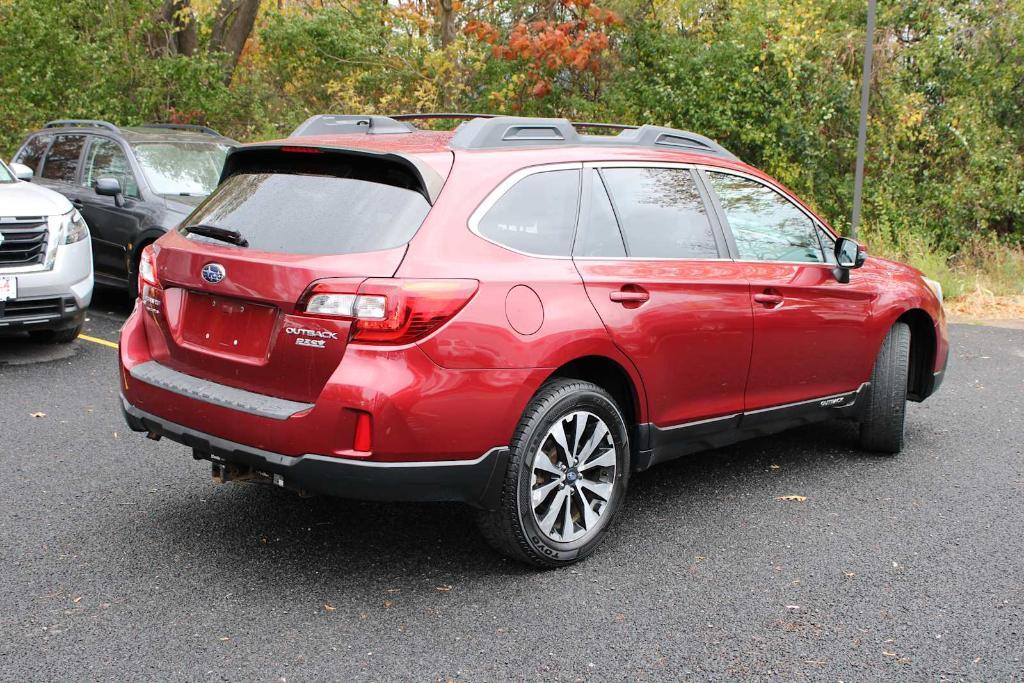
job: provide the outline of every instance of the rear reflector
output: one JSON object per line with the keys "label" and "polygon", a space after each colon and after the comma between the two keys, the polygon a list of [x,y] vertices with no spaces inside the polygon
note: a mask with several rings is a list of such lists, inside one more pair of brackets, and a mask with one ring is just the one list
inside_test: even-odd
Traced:
{"label": "rear reflector", "polygon": [[372,425],[370,413],[360,411],[357,412],[356,425],[353,442],[353,450],[361,452],[370,452],[372,449]]}
{"label": "rear reflector", "polygon": [[410,343],[426,336],[449,320],[464,307],[476,292],[478,281],[457,279],[433,280],[371,278],[354,287],[351,280],[321,280],[313,283],[299,303],[299,308],[310,315],[353,320],[351,342],[395,345]]}

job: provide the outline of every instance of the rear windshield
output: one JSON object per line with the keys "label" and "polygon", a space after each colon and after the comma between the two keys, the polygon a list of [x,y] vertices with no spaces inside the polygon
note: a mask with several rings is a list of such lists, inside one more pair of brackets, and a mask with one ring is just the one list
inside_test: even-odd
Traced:
{"label": "rear windshield", "polygon": [[182,232],[192,239],[227,244],[189,232],[187,226],[201,224],[236,231],[248,241],[248,248],[263,251],[312,255],[357,253],[393,248],[406,244],[413,236],[431,208],[424,196],[415,190],[361,179],[321,175],[265,172],[237,173],[228,179],[183,223]]}

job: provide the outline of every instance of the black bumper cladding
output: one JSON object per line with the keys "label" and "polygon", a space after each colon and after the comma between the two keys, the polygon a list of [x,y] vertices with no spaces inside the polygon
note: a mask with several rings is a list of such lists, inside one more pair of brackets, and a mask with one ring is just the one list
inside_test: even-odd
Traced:
{"label": "black bumper cladding", "polygon": [[241,466],[269,476],[275,483],[303,492],[366,500],[387,501],[450,501],[463,502],[479,508],[492,509],[497,506],[509,454],[506,447],[493,448],[476,460],[404,463],[367,462],[310,454],[298,457],[291,457],[226,440],[170,422],[134,407],[121,396],[124,417],[131,430],[161,436],[193,448],[194,457],[210,460],[216,464]]}

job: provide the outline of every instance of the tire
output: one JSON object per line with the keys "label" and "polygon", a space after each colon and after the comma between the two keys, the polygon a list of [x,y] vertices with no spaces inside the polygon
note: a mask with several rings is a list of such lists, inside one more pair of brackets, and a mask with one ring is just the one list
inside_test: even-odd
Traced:
{"label": "tire", "polygon": [[65,344],[74,341],[79,335],[83,325],[79,325],[75,327],[61,330],[36,330],[29,333],[31,338],[36,341],[47,343]]}
{"label": "tire", "polygon": [[883,342],[875,363],[866,404],[860,420],[860,446],[864,451],[892,454],[898,454],[903,448],[911,335],[909,326],[898,321],[890,330]]}
{"label": "tire", "polygon": [[627,427],[620,408],[606,391],[591,382],[568,379],[555,379],[542,386],[527,407],[514,433],[510,447],[511,452],[497,509],[478,513],[478,525],[483,536],[499,552],[513,559],[540,567],[551,568],[571,564],[593,553],[605,537],[615,514],[621,506],[627,489],[631,462]]}

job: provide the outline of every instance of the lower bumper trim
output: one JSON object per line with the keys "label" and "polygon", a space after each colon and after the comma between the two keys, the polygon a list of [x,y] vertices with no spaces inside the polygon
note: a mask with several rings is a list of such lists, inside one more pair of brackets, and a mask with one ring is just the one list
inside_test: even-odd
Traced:
{"label": "lower bumper trim", "polygon": [[509,454],[508,447],[494,447],[475,460],[467,461],[411,462],[368,462],[311,454],[292,457],[230,441],[165,420],[135,407],[122,395],[122,407],[128,426],[134,431],[156,434],[192,448],[196,457],[213,461],[245,466],[270,475],[280,475],[284,486],[306,492],[364,500],[387,501],[446,501],[463,502],[478,508],[494,509],[498,504]]}

